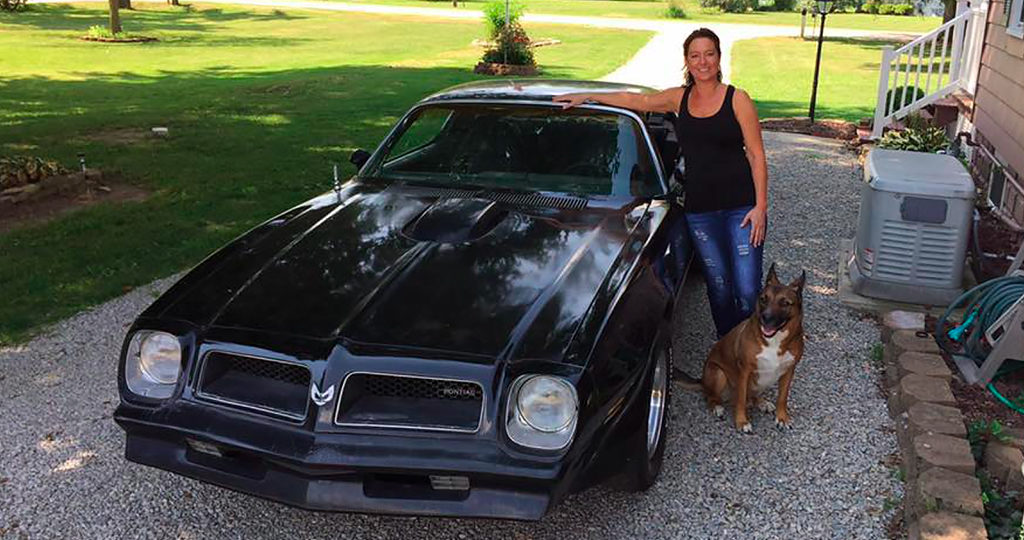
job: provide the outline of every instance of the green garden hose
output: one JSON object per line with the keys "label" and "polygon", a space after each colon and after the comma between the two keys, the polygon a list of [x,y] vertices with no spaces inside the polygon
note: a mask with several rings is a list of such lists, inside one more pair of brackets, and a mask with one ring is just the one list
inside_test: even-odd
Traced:
{"label": "green garden hose", "polygon": [[[1006,276],[985,282],[967,291],[951,303],[936,323],[935,341],[940,348],[950,354],[958,354],[969,357],[980,365],[987,356],[990,345],[983,341],[985,330],[993,324],[1019,299],[1024,295],[1024,276]],[[947,332],[941,331],[951,313],[963,305],[966,315],[963,322]],[[991,382],[986,387],[1000,402],[1019,413],[1024,414],[1024,409],[1010,401],[998,392]],[[1015,366],[1009,370],[999,370],[997,377],[1021,368],[1023,366]],[[947,345],[948,341],[962,345],[960,351],[955,351]]]}

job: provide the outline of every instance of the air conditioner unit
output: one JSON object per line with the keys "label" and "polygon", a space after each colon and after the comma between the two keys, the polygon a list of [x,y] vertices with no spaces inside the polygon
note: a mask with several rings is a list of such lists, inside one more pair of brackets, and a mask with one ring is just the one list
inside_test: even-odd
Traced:
{"label": "air conditioner unit", "polygon": [[874,149],[869,153],[865,166],[865,183],[862,189],[858,228],[849,270],[854,292],[868,297],[930,305],[946,305],[962,293],[963,267],[970,229],[975,187],[970,175],[959,161],[950,156],[917,152]]}

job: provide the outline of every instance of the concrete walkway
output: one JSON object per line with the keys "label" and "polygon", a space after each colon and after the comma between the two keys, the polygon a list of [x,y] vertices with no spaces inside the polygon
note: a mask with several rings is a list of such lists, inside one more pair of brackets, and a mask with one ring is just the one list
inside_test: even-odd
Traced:
{"label": "concrete walkway", "polygon": [[[664,20],[556,15],[526,13],[521,20],[527,23],[575,25],[630,30],[654,31],[656,35],[627,63],[601,80],[642,85],[660,89],[681,85],[683,80],[683,43],[687,35],[699,27],[708,26],[721,38],[723,79],[728,82],[731,70],[731,50],[734,43],[744,39],[783,36],[798,36],[799,28],[795,26],[777,26],[728,23],[688,22]],[[240,5],[279,8],[296,8],[327,11],[466,20],[480,20],[482,12],[469,9],[447,9],[304,0],[201,0],[205,4]],[[902,33],[834,28],[826,28],[826,37],[856,37],[904,40],[916,37],[916,33]],[[67,3],[68,0],[32,0],[32,3]],[[164,0],[135,0],[146,2],[164,3]],[[108,0],[75,0],[89,2],[105,2]]]}

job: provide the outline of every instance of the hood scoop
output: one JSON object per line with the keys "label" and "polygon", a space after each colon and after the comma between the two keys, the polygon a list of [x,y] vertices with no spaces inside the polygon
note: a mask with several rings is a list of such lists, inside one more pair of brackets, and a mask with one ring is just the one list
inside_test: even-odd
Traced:
{"label": "hood scoop", "polygon": [[441,200],[429,207],[417,217],[403,228],[403,235],[418,241],[435,242],[448,244],[470,242],[483,236],[495,228],[508,215],[508,211],[500,207],[494,201],[476,198],[458,198]]}

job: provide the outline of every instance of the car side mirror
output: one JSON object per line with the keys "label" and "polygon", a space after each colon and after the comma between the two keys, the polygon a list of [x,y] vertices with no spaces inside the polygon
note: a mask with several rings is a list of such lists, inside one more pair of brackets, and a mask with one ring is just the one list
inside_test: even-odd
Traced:
{"label": "car side mirror", "polygon": [[669,179],[668,186],[668,190],[664,195],[659,198],[676,203],[682,206],[685,199],[685,188],[683,184],[676,179],[674,175]]}
{"label": "car side mirror", "polygon": [[361,149],[356,149],[352,154],[349,160],[354,165],[358,168],[362,168],[364,164],[368,161],[371,155],[368,151]]}
{"label": "car side mirror", "polygon": [[680,182],[673,176],[669,182],[669,193],[676,196],[684,194],[685,190],[683,184]]}

